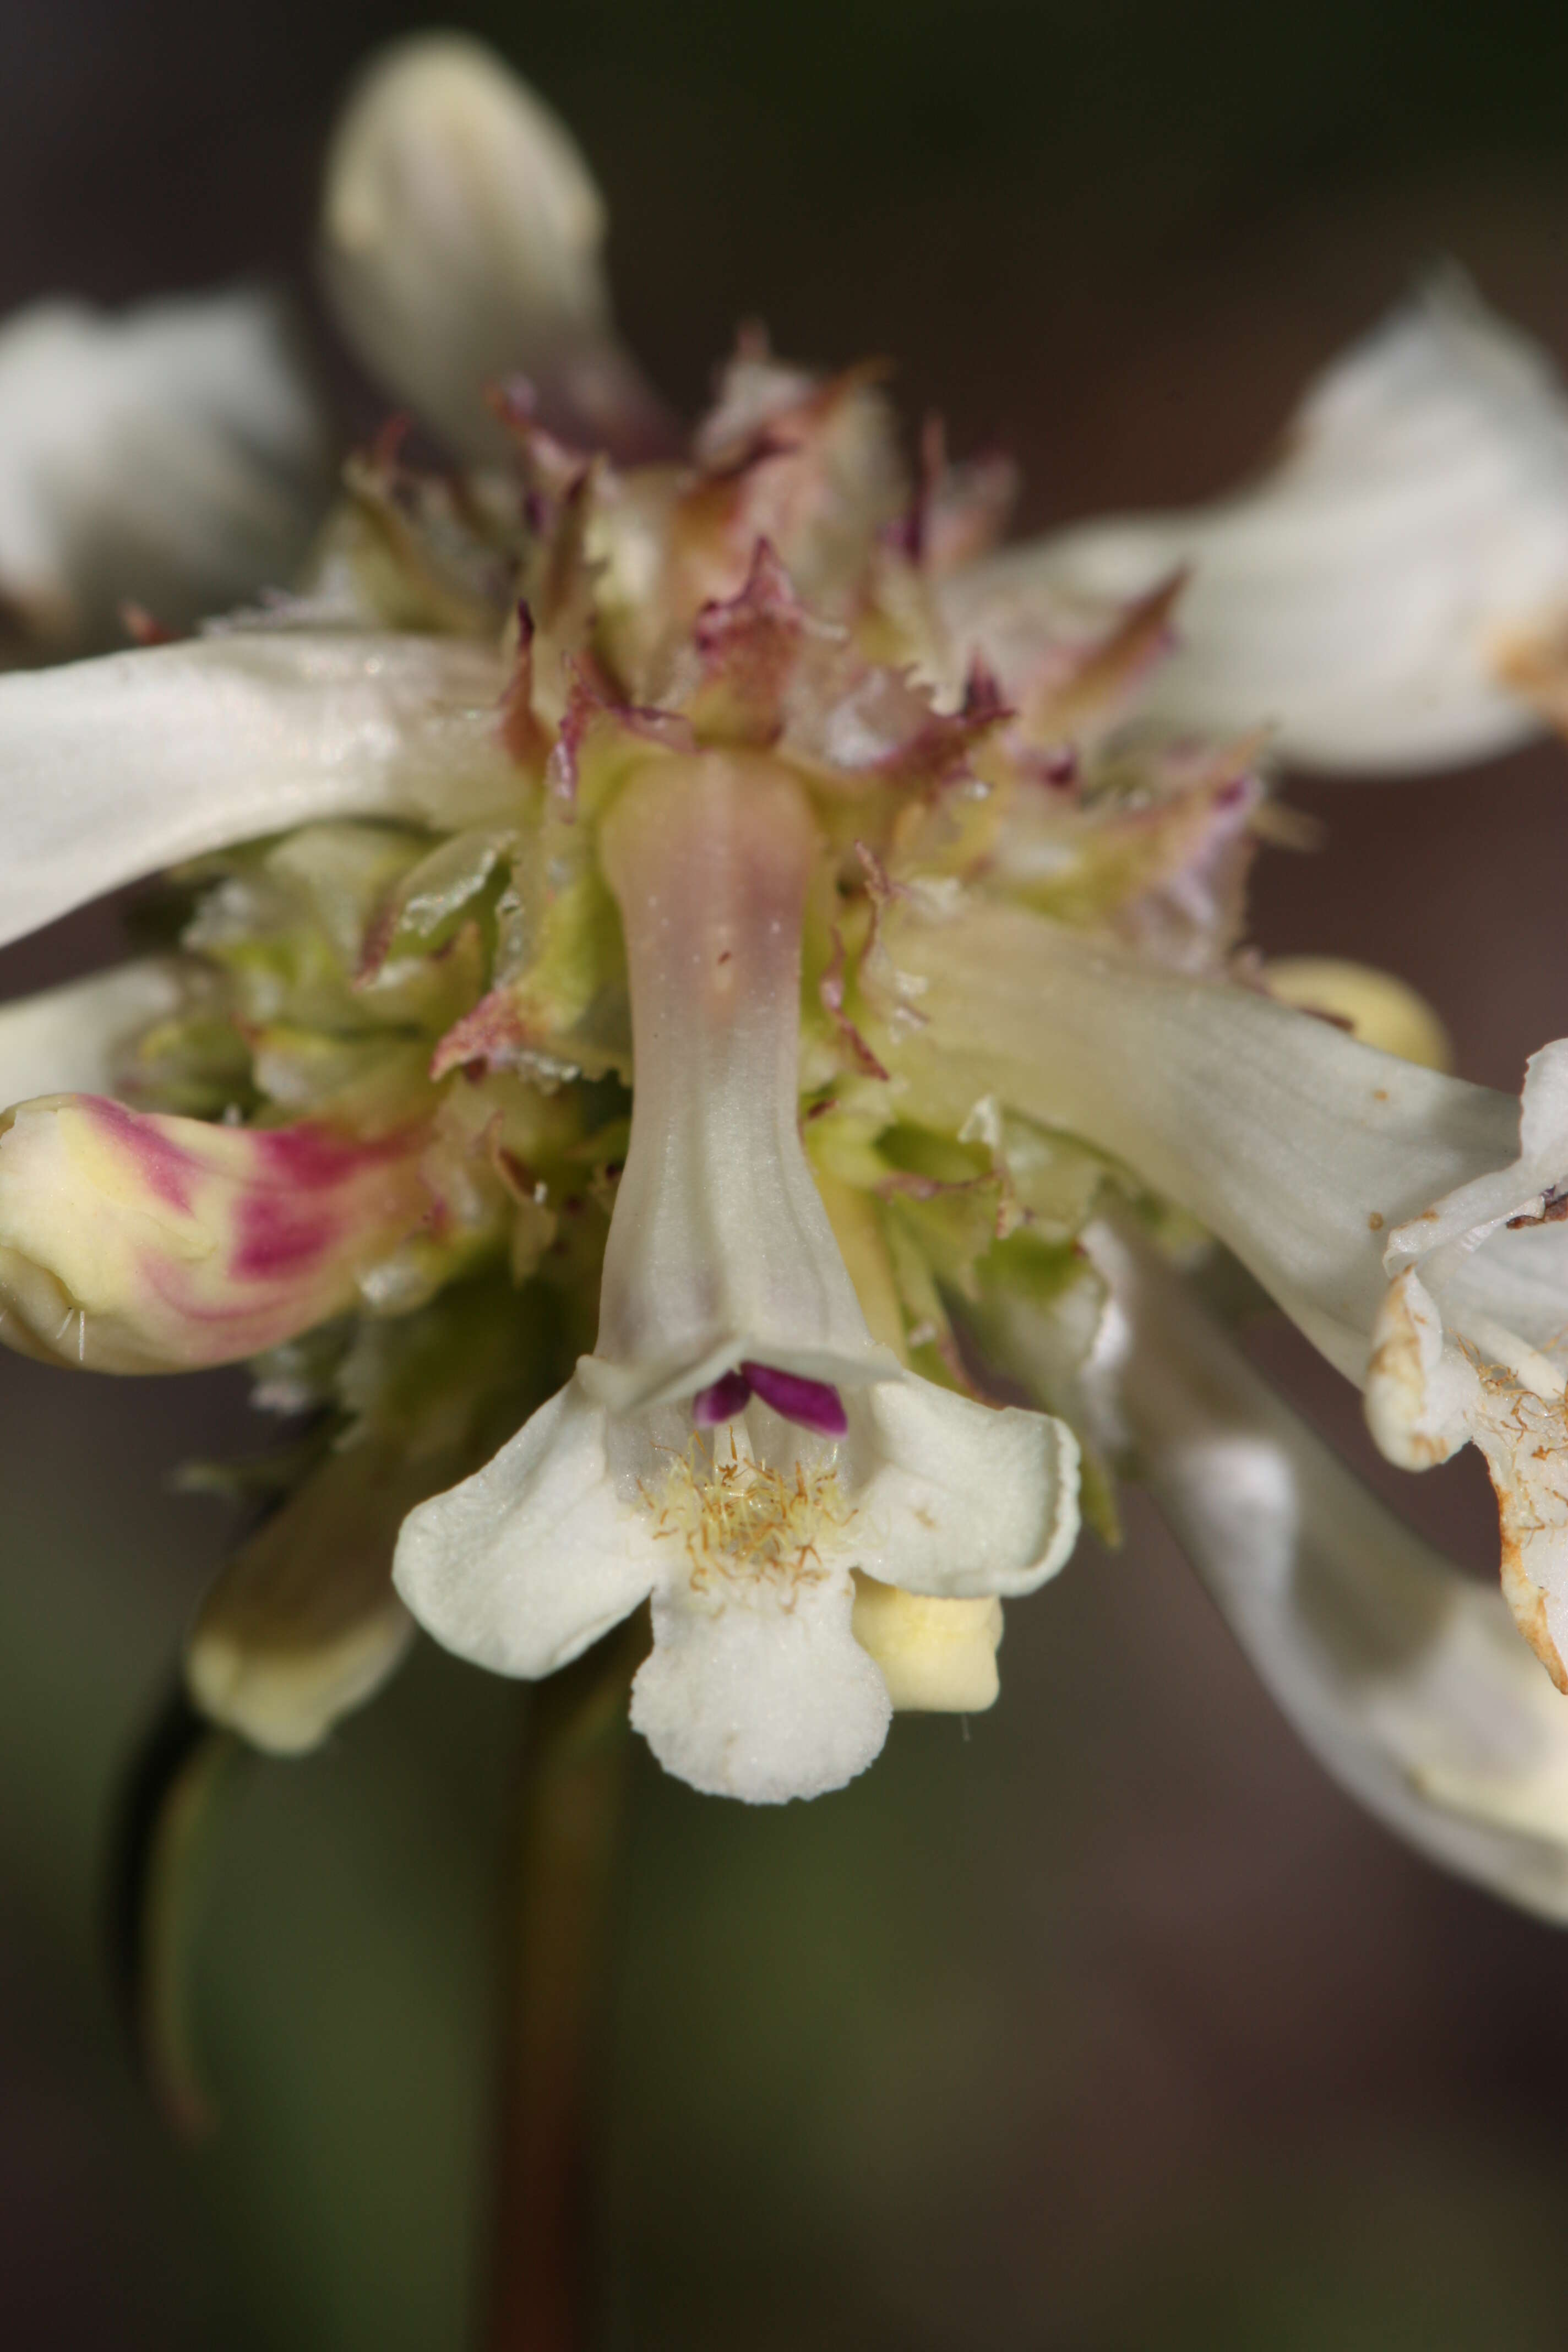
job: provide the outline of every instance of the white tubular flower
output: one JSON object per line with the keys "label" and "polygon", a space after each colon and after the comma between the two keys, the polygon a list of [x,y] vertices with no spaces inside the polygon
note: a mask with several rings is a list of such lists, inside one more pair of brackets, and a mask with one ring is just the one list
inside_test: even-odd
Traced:
{"label": "white tubular flower", "polygon": [[[1500,1595],[1473,1581],[1391,1514],[1285,1406],[1198,1305],[1188,1287],[1126,1224],[1098,1222],[1084,1241],[1109,1293],[1105,1318],[1081,1387],[1087,1425],[1098,1445],[1144,1483],[1270,1693],[1321,1761],[1357,1799],[1434,1859],[1531,1910],[1568,1920],[1568,1712],[1518,1639]],[[1026,1303],[999,1300],[993,1333],[1012,1368],[1027,1379],[1038,1335]]]}
{"label": "white tubular flower", "polygon": [[816,851],[816,832],[799,785],[764,760],[722,753],[658,762],[632,779],[605,822],[603,856],[626,929],[637,1066],[632,1140],[606,1250],[598,1343],[570,1382],[475,1478],[411,1514],[399,1544],[395,1581],[415,1615],[451,1648],[499,1670],[536,1677],[565,1663],[652,1594],[654,1648],[633,1689],[633,1719],[666,1767],[699,1788],[768,1803],[837,1788],[871,1761],[884,1740],[891,1706],[884,1678],[851,1633],[855,1569],[912,1591],[973,1597],[1031,1591],[1062,1564],[1076,1535],[1076,1444],[1063,1425],[1012,1408],[996,1412],[916,1380],[871,1339],[804,1157],[797,1129],[800,926]]}
{"label": "white tubular flower", "polygon": [[113,316],[64,299],[37,303],[0,327],[0,600],[20,617],[26,649],[58,658],[121,639],[121,604],[134,601],[171,630],[293,577],[324,509],[331,484],[331,438],[297,358],[289,320],[273,297],[238,290],[207,299],[166,299]]}
{"label": "white tubular flower", "polygon": [[372,62],[345,110],[329,152],[321,229],[324,279],[343,331],[371,373],[469,460],[501,456],[506,437],[486,406],[486,389],[521,374],[531,383],[544,421],[559,430],[584,432],[623,453],[666,430],[657,402],[615,337],[601,253],[607,222],[603,199],[570,133],[548,108],[480,43],[458,34],[412,37]]}
{"label": "white tubular flower", "polygon": [[498,706],[507,672],[495,649],[454,638],[281,628],[229,634],[0,679],[0,788],[5,802],[6,857],[0,883],[0,942],[21,935],[122,883],[235,841],[331,816],[395,816],[417,820],[455,810],[474,819],[510,804],[516,774],[500,742]]}
{"label": "white tubular flower", "polygon": [[1271,719],[1287,757],[1321,769],[1390,772],[1460,763],[1501,751],[1536,731],[1535,717],[1503,682],[1510,663],[1560,625],[1568,608],[1568,397],[1545,354],[1486,309],[1462,277],[1446,273],[1322,374],[1296,412],[1279,463],[1253,488],[1205,509],[1092,522],[999,555],[953,579],[947,609],[963,641],[992,657],[1005,684],[1051,613],[1141,594],[1184,565],[1193,570],[1176,614],[1180,652],[1152,685],[1146,708],[1173,724],[1223,731]]}

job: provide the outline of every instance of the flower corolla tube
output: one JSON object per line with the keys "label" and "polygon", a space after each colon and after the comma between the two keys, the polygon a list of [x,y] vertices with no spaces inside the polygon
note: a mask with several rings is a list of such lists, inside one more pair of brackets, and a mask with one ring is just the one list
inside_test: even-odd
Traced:
{"label": "flower corolla tube", "polygon": [[817,1793],[858,1773],[879,1749],[892,1708],[884,1679],[852,1633],[855,1570],[907,1591],[969,1599],[1028,1591],[1060,1566],[1077,1534],[1077,1445],[1063,1423],[1010,1407],[994,1409],[913,1376],[870,1335],[799,1141],[797,1047],[801,919],[817,844],[802,787],[758,756],[718,751],[661,761],[627,780],[603,832],[603,859],[626,930],[636,1076],[631,1142],[606,1242],[597,1340],[567,1385],[482,1471],[413,1513],[400,1536],[395,1580],[415,1614],[457,1650],[501,1670],[538,1676],[566,1662],[651,1594],[654,1647],[633,1688],[632,1718],[665,1765],[699,1788],[762,1801]]}
{"label": "flower corolla tube", "polygon": [[[976,1712],[996,1698],[1003,1610],[1063,1568],[1082,1519],[1113,1541],[1118,1479],[1142,1477],[1287,1715],[1344,1784],[1430,1853],[1527,1906],[1568,1917],[1568,1045],[1544,1045],[1517,1101],[1451,1076],[1436,1017],[1394,978],[1311,958],[1271,968],[1245,946],[1248,861],[1283,822],[1272,788],[1279,752],[1355,770],[1441,763],[1512,740],[1552,708],[1568,579],[1565,403],[1544,362],[1449,279],[1328,373],[1274,474],[1218,509],[1002,548],[1011,469],[949,461],[934,432],[909,468],[876,371],[814,376],[745,337],[696,431],[681,435],[615,332],[594,182],[561,123],[472,41],[406,42],[365,74],[331,142],[321,234],[324,282],[359,358],[460,463],[422,471],[389,436],[352,461],[303,570],[258,606],[131,650],[0,679],[1,934],[12,939],[113,887],[156,875],[169,949],[0,1013],[0,1339],[63,1366],[126,1374],[249,1361],[260,1405],[295,1419],[269,1513],[247,1530],[199,1610],[185,1657],[194,1704],[264,1749],[304,1752],[383,1684],[420,1625],[458,1654],[506,1675],[546,1676],[647,1609],[630,1716],[663,1765],[699,1789],[769,1803],[837,1789],[872,1761],[899,1708]],[[1476,1443],[1500,1493],[1504,1591],[1488,1593],[1417,1540],[1263,1389],[1209,1303],[1263,1291],[1363,1391],[1373,1436],[1411,1469]],[[10,512],[30,516],[41,614],[57,499],[11,501],[0,479],[0,581]]]}

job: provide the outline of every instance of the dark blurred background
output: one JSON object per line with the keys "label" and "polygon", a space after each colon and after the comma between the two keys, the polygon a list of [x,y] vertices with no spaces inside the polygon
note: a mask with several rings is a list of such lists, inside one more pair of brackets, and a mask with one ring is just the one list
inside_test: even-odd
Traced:
{"label": "dark blurred background", "polygon": [[[1002,1706],[983,1721],[902,1720],[879,1769],[845,1795],[773,1816],[701,1801],[637,1759],[617,1954],[605,2287],[620,2346],[941,2352],[1013,2345],[1093,2352],[1555,2352],[1563,2341],[1560,2222],[1568,2191],[1568,1942],[1437,1877],[1353,1811],[1295,1746],[1150,1516],[1134,1501],[1121,1553],[1084,1549],[1056,1588],[1010,1614]],[[1568,360],[1568,19],[1558,0],[1432,8],[1428,0],[800,0],[784,11],[693,0],[579,0],[568,10],[454,9],[530,74],[574,127],[613,203],[613,274],[626,331],[668,393],[689,408],[742,316],[804,360],[895,354],[910,415],[940,404],[958,447],[1001,439],[1027,467],[1025,524],[1209,494],[1260,457],[1301,381],[1443,250],[1467,262],[1489,297]],[[184,1618],[224,1540],[220,1510],[166,1491],[176,1462],[244,1440],[240,1381],[88,1382],[0,1363],[7,1559],[0,1586],[0,2342],[58,2352],[458,2352],[472,2305],[502,1781],[520,1697],[423,1651],[386,1699],[305,1765],[251,1768],[238,1790],[201,1948],[197,2021],[224,2126],[199,2159],[177,2158],[144,2109],[116,2045],[100,1956],[100,1879],[118,1773],[169,1678]],[[307,285],[321,141],[355,58],[424,15],[350,0],[213,9],[206,0],[8,0],[0,27],[0,310],[59,289],[114,300],[264,271]],[[1273,854],[1258,877],[1255,932],[1267,951],[1340,951],[1402,970],[1438,1004],[1468,1076],[1512,1087],[1531,1045],[1568,1028],[1563,751],[1550,746],[1433,784],[1292,788],[1329,830],[1316,856]],[[1496,1551],[1483,1482],[1470,1457],[1426,1481],[1383,1481],[1481,1570]],[[1264,1351],[1359,1460],[1356,1410],[1278,1333]],[[101,938],[90,926],[0,961],[6,994]]]}

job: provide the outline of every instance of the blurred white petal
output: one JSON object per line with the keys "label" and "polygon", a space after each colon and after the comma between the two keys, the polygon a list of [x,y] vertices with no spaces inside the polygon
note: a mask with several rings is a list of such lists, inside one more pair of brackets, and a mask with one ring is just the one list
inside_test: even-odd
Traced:
{"label": "blurred white petal", "polygon": [[1121,1232],[1098,1224],[1087,1237],[1094,1262],[1110,1285],[1111,1305],[1090,1378],[1097,1440],[1143,1480],[1269,1690],[1320,1759],[1356,1797],[1430,1856],[1530,1909],[1568,1920],[1568,1708],[1519,1641],[1500,1595],[1468,1578],[1379,1502],[1271,1391],[1168,1268]]}
{"label": "blurred white petal", "polygon": [[331,816],[387,816],[459,823],[507,805],[516,777],[496,737],[496,710],[506,671],[489,649],[453,638],[282,630],[231,634],[0,678],[0,822],[6,850],[0,874],[0,941],[19,936],[121,884],[228,844]]}
{"label": "blurred white petal", "polygon": [[1116,603],[1147,591],[1183,563],[1194,568],[1177,611],[1178,653],[1152,682],[1145,709],[1179,726],[1222,731],[1272,721],[1286,755],[1310,766],[1367,772],[1431,768],[1498,752],[1538,731],[1535,716],[1500,684],[1500,664],[1561,620],[1568,604],[1568,396],[1545,354],[1489,311],[1461,278],[1444,274],[1327,371],[1309,391],[1290,425],[1281,458],[1252,488],[1204,509],[1087,523],[1003,554],[955,578],[943,593],[962,639],[994,658],[1005,683],[1019,654],[1063,608]]}
{"label": "blurred white petal", "polygon": [[560,120],[482,44],[463,35],[416,36],[375,58],[350,97],[329,151],[321,232],[324,281],[342,331],[371,374],[468,460],[498,457],[508,444],[485,403],[486,387],[521,374],[533,384],[546,425],[586,434],[628,454],[658,417],[658,405],[615,338],[602,255],[606,221],[603,199],[578,149]]}
{"label": "blurred white petal", "polygon": [[391,1555],[400,1512],[422,1488],[401,1447],[384,1441],[331,1454],[226,1563],[202,1603],[187,1645],[184,1671],[191,1694],[202,1711],[271,1754],[299,1755],[316,1748],[341,1718],[374,1695],[399,1664],[415,1629],[391,1586]]}
{"label": "blurred white petal", "polygon": [[[345,1715],[372,1697],[398,1665],[413,1633],[412,1622],[392,1587],[393,1557],[401,1523],[413,1507],[485,1460],[491,1445],[538,1391],[531,1359],[538,1338],[510,1284],[457,1284],[421,1311],[363,1318],[331,1379],[332,1394],[346,1416],[326,1449],[228,1559],[202,1601],[185,1647],[186,1687],[202,1711],[268,1751],[301,1755],[320,1744]],[[289,1387],[275,1359],[266,1392],[279,1404]]]}
{"label": "blurred white petal", "polygon": [[285,586],[305,553],[331,489],[331,441],[316,400],[296,357],[289,320],[274,297],[239,289],[208,298],[163,300],[114,315],[66,300],[40,301],[0,326],[0,598],[19,614],[27,641],[51,655],[85,651],[122,640],[121,603],[133,602],[174,631],[269,586]]}
{"label": "blurred white petal", "polygon": [[175,1012],[185,998],[184,970],[177,959],[150,956],[0,1006],[0,1109],[41,1096],[64,1093],[114,1094],[120,1052],[142,1029]]}

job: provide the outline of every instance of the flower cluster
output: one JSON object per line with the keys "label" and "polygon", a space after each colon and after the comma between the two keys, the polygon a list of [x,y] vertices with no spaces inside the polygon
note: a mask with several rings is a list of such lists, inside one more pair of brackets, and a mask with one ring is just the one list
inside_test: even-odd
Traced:
{"label": "flower cluster", "polygon": [[323,218],[328,281],[350,341],[461,462],[422,466],[395,432],[352,462],[296,583],[203,632],[0,681],[5,936],[155,872],[166,951],[1,1013],[0,1338],[62,1364],[138,1372],[254,1360],[261,1402],[310,1416],[268,1517],[219,1576],[190,1640],[189,1685],[207,1712],[276,1750],[309,1748],[392,1670],[416,1619],[457,1653],[511,1675],[547,1675],[647,1602],[653,1633],[631,1714],[662,1763],[700,1789],[769,1802],[839,1787],[876,1756],[895,1706],[978,1708],[994,1698],[1002,1609],[1062,1568],[1084,1516],[1113,1535],[1117,1475],[1143,1475],[1282,1702],[1334,1770],[1432,1852],[1527,1902],[1568,1912],[1568,1722],[1502,1607],[1384,1515],[1258,1385],[1186,1276],[1227,1250],[1365,1392],[1379,1444],[1410,1467],[1479,1444],[1502,1498],[1507,1600],[1553,1677],[1568,1685],[1567,1047],[1537,1055],[1520,1106],[1442,1073],[1436,1025],[1396,982],[1324,966],[1271,972],[1244,948],[1249,856],[1289,822],[1269,792],[1273,748],[1363,768],[1468,756],[1532,725],[1520,679],[1547,694],[1568,578],[1568,433],[1544,366],[1451,283],[1436,286],[1315,389],[1279,473],[1210,515],[1099,525],[1001,553],[1011,469],[950,461],[934,430],[909,466],[877,371],[811,375],[744,339],[696,432],[681,436],[616,338],[598,264],[599,200],[565,132],[472,44],[443,39],[395,51],[361,86],[333,142]]}

